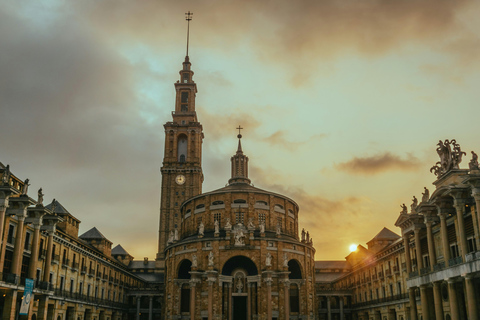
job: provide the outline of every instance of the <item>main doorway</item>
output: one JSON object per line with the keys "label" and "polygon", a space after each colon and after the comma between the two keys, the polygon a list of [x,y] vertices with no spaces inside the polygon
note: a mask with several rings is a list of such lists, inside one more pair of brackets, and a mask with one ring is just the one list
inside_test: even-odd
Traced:
{"label": "main doorway", "polygon": [[247,318],[247,296],[234,296],[232,297],[233,303],[233,320],[246,320]]}

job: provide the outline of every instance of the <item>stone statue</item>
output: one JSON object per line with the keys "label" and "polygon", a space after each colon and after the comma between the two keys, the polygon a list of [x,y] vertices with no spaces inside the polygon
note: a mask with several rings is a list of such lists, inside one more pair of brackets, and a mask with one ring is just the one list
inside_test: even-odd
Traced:
{"label": "stone statue", "polygon": [[239,228],[235,230],[235,245],[237,246],[241,246],[245,245],[244,238],[245,240],[245,236],[242,229],[240,228]]}
{"label": "stone statue", "polygon": [[284,255],[283,263],[283,267],[288,268],[288,258],[286,252]]}
{"label": "stone statue", "polygon": [[306,233],[306,242],[309,243],[310,241],[310,236],[308,230]]}
{"label": "stone statue", "polygon": [[56,215],[55,211],[56,209],[56,201],[55,197],[52,201],[51,209],[52,213]]}
{"label": "stone statue", "polygon": [[174,234],[172,230],[169,235],[168,242],[168,243],[172,243],[174,240]]}
{"label": "stone statue", "polygon": [[39,205],[43,205],[43,199],[44,195],[42,191],[42,189],[41,187],[38,191],[38,195],[37,204]]}
{"label": "stone statue", "polygon": [[217,220],[215,220],[214,225],[215,233],[218,234],[219,232],[219,221]]}
{"label": "stone statue", "polygon": [[260,225],[260,233],[265,233],[265,222],[262,221]]}
{"label": "stone statue", "polygon": [[11,166],[7,165],[4,170],[2,177],[2,180],[3,184],[7,184],[9,183],[10,175],[10,167]]}
{"label": "stone statue", "polygon": [[203,236],[204,234],[204,225],[202,221],[201,221],[199,225],[198,231],[199,235]]}
{"label": "stone statue", "polygon": [[272,263],[272,257],[270,253],[268,252],[267,251],[266,258],[266,263],[265,261],[266,266],[272,266],[271,261]]}
{"label": "stone statue", "polygon": [[[447,138],[443,143],[441,139],[437,145],[438,146],[436,150],[439,156],[440,160],[429,171],[434,173],[437,177],[439,177],[449,171],[455,169],[459,169],[459,164],[461,163],[463,155],[466,155],[466,153],[462,151],[460,145],[456,143],[456,139],[452,139],[450,142]],[[453,150],[451,149],[453,145]]]}
{"label": "stone statue", "polygon": [[277,224],[276,231],[276,235],[279,236],[280,236],[281,232],[281,228],[280,224]]}
{"label": "stone statue", "polygon": [[404,214],[408,214],[408,210],[405,204],[403,204],[401,205],[402,211],[399,213]]}
{"label": "stone statue", "polygon": [[249,230],[251,228],[253,228],[254,230],[255,226],[253,222],[253,218],[249,218],[248,225]]}
{"label": "stone statue", "polygon": [[209,267],[214,266],[214,256],[212,251],[211,250],[208,256],[208,265]]}
{"label": "stone statue", "polygon": [[312,247],[313,245],[313,238],[311,238],[309,243]]}
{"label": "stone statue", "polygon": [[426,202],[425,203],[429,201],[430,196],[429,195],[429,191],[425,186],[424,189],[424,193],[422,193],[422,202]]}
{"label": "stone statue", "polygon": [[244,288],[242,277],[238,277],[237,280],[236,289],[237,287],[237,292],[240,293],[243,291],[243,286]]}
{"label": "stone statue", "polygon": [[174,236],[173,240],[176,241],[180,240],[179,239],[178,233],[178,229],[175,228],[174,232]]}
{"label": "stone statue", "polygon": [[469,163],[469,169],[472,170],[480,170],[478,159],[478,155],[473,151],[471,151],[472,155],[472,158]]}
{"label": "stone statue", "polygon": [[304,242],[305,242],[306,233],[304,228],[303,227],[301,234],[301,241]]}
{"label": "stone statue", "polygon": [[22,195],[27,195],[29,184],[30,186],[29,181],[29,179],[26,179],[24,182],[24,186],[23,188]]}
{"label": "stone statue", "polygon": [[231,230],[232,226],[230,222],[230,218],[227,217],[226,220],[225,229],[227,230]]}
{"label": "stone statue", "polygon": [[416,209],[418,205],[418,201],[416,197],[414,195],[413,197],[411,207],[411,212],[416,212]]}
{"label": "stone statue", "polygon": [[197,258],[196,254],[193,254],[192,257],[192,268],[197,268],[198,265]]}

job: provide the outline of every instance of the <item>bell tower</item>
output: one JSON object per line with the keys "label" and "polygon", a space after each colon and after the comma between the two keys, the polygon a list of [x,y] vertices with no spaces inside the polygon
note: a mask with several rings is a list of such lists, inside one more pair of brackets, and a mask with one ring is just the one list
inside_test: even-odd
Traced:
{"label": "bell tower", "polygon": [[202,144],[204,136],[202,125],[198,121],[195,106],[195,99],[197,91],[197,87],[193,79],[194,72],[192,71],[188,53],[189,29],[192,13],[188,11],[186,15],[187,25],[187,53],[180,72],[180,79],[175,84],[176,97],[175,102],[175,110],[172,114],[172,121],[167,122],[164,126],[165,130],[165,139],[163,165],[161,169],[162,178],[160,212],[158,248],[156,263],[157,269],[164,269],[165,265],[164,251],[168,243],[169,234],[180,228],[181,218],[179,208],[183,201],[194,196],[202,193],[203,174],[201,165],[202,159]]}

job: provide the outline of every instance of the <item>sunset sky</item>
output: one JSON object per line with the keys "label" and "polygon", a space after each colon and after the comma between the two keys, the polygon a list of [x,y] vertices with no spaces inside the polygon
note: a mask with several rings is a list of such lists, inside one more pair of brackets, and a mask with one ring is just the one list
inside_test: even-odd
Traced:
{"label": "sunset sky", "polygon": [[204,192],[225,186],[230,174],[230,157],[236,150],[236,126],[244,127],[242,145],[250,160],[250,177],[255,186],[283,194],[295,200],[300,206],[300,228],[306,228],[313,237],[317,260],[344,259],[352,243],[364,245],[384,227],[400,233],[394,225],[403,202],[409,207],[413,195],[420,199],[424,185],[433,192],[434,175],[428,170],[439,160],[435,151],[437,140],[456,139],[467,154],[460,166],[467,169],[471,150],[480,153],[480,1],[446,0],[391,0],[233,1],[211,0],[199,1],[119,0],[45,1],[0,0],[0,162],[10,164],[12,172],[22,179],[31,179],[30,196],[36,199],[36,190],[42,186],[47,204],[54,198],[81,221],[80,234],[95,226],[115,245],[120,244],[138,260],[156,255],[164,133],[163,124],[171,119],[175,96],[174,85],[185,56],[186,36],[185,12],[192,11],[189,55],[198,89],[196,102],[198,118],[203,125],[205,136],[203,147]]}

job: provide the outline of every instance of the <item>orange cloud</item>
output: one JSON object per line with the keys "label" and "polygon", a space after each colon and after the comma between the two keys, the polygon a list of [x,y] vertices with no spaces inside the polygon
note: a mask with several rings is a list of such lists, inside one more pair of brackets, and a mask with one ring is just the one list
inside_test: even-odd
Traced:
{"label": "orange cloud", "polygon": [[395,170],[410,171],[416,170],[420,162],[418,159],[411,154],[407,154],[407,158],[403,160],[400,156],[392,154],[389,151],[384,153],[366,157],[355,157],[349,161],[338,164],[336,166],[339,170],[354,174],[375,174],[387,171]]}

